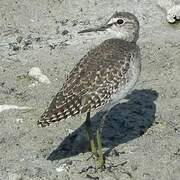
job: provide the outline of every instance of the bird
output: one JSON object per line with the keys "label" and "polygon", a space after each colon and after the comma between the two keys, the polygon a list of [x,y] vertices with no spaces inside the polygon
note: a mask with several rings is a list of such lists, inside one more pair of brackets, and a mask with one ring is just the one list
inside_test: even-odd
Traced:
{"label": "bird", "polygon": [[105,34],[106,39],[88,52],[80,60],[74,67],[67,77],[67,78],[62,87],[53,99],[49,106],[41,116],[37,123],[39,126],[44,127],[48,126],[53,123],[82,113],[86,113],[86,118],[85,123],[92,153],[96,160],[97,168],[105,166],[105,159],[103,155],[101,136],[101,132],[98,127],[95,137],[92,132],[90,117],[90,112],[95,109],[99,109],[101,111],[106,112],[102,119],[104,118],[113,106],[117,104],[131,92],[137,81],[141,70],[141,58],[140,49],[136,43],[139,37],[139,22],[136,16],[129,12],[115,12],[105,23],[99,26],[82,30],[78,32],[79,34],[88,33],[94,33],[95,36]]}

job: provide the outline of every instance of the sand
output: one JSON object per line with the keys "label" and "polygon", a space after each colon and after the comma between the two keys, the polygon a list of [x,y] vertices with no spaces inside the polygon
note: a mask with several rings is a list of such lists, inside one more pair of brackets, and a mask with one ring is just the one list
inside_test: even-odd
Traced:
{"label": "sand", "polygon": [[[8,105],[12,107],[29,107],[29,109],[18,108],[5,110],[0,113],[0,180],[82,180],[86,179],[103,180],[180,180],[180,174],[180,49],[180,24],[168,24],[166,20],[166,14],[157,6],[155,1],[135,0],[131,1],[123,0],[94,0],[90,1],[84,0],[75,1],[69,0],[22,0],[18,1],[8,0],[0,0],[0,105]],[[87,27],[93,27],[106,21],[116,11],[128,11],[133,13],[139,18],[141,29],[138,44],[141,50],[142,58],[142,71],[141,76],[133,92],[121,103],[112,109],[106,121],[102,134],[104,150],[106,158],[106,171],[95,171],[95,165],[88,148],[88,144],[84,129],[84,124],[85,115],[80,115],[63,121],[46,128],[39,128],[36,124],[39,117],[61,87],[71,69],[87,51],[102,41],[103,37],[99,36],[95,37],[89,34],[81,35],[76,33]],[[50,83],[43,83],[28,75],[29,70],[37,66],[48,79]],[[94,131],[98,125],[100,112],[94,111],[92,116]]]}

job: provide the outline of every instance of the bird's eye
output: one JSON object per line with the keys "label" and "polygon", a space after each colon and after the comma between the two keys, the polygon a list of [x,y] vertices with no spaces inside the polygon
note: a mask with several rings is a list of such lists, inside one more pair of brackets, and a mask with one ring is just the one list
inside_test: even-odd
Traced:
{"label": "bird's eye", "polygon": [[118,24],[120,25],[124,23],[124,20],[122,19],[118,19],[117,21],[117,25]]}

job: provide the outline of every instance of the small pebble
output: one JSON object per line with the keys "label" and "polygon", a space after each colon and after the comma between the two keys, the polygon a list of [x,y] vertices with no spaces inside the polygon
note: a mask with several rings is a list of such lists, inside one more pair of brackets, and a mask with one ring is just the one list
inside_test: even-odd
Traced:
{"label": "small pebble", "polygon": [[42,83],[49,84],[50,84],[50,81],[47,76],[42,73],[39,67],[34,67],[30,69],[28,73],[29,76],[32,77]]}
{"label": "small pebble", "polygon": [[62,35],[65,35],[69,33],[69,31],[68,30],[64,30],[62,33]]}
{"label": "small pebble", "polygon": [[67,24],[68,20],[69,19],[65,19],[61,21],[60,22],[62,26],[65,26]]}
{"label": "small pebble", "polygon": [[16,39],[17,42],[20,43],[21,43],[21,42],[23,38],[22,36],[18,36]]}
{"label": "small pebble", "polygon": [[20,47],[17,45],[13,45],[13,50],[16,51],[20,50]]}

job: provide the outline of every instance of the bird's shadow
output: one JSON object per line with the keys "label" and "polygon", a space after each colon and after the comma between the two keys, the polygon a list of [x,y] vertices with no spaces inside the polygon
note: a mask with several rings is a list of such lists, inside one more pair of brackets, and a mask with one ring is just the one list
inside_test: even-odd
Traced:
{"label": "bird's shadow", "polygon": [[[127,101],[114,106],[109,113],[105,123],[102,131],[102,135],[103,147],[110,148],[106,152],[106,154],[114,147],[120,144],[136,138],[140,136],[152,125],[155,118],[156,106],[154,102],[158,98],[158,94],[155,90],[147,89],[142,90],[134,90],[131,94],[126,97]],[[64,139],[64,141],[54,150],[50,154],[47,158],[49,160],[58,160],[73,156],[82,153],[89,151],[89,144],[87,139],[87,135],[85,131],[85,127],[84,122],[81,126]],[[92,123],[93,131],[96,131],[100,121],[101,111],[91,118]]]}

